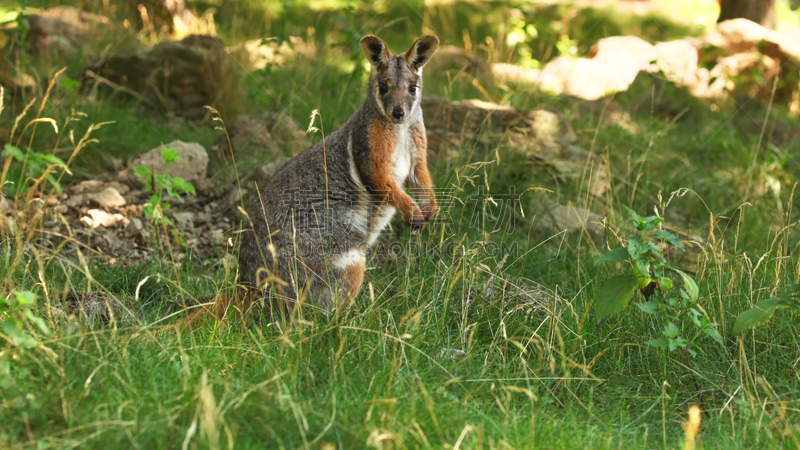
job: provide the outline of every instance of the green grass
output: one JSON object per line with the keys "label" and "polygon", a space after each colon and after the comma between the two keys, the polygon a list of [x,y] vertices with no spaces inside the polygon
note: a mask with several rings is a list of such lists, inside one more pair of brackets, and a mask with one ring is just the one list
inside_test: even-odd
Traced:
{"label": "green grass", "polygon": [[[229,287],[233,279],[211,261],[188,258],[178,269],[167,258],[130,267],[83,262],[72,243],[59,251],[23,243],[26,236],[2,232],[3,287],[37,291],[41,303],[63,291],[100,292],[117,299],[137,317],[94,330],[59,324],[38,348],[24,350],[0,344],[0,447],[177,448],[261,447],[506,448],[680,448],[683,443],[682,423],[691,404],[703,409],[700,440],[706,448],[796,448],[800,442],[798,416],[800,343],[788,312],[780,311],[768,324],[738,338],[729,334],[736,316],[760,300],[771,297],[798,275],[794,182],[800,174],[797,137],[781,139],[772,130],[799,126],[779,104],[770,108],[721,104],[716,112],[674,87],[644,87],[614,97],[608,105],[546,95],[531,89],[439,73],[426,73],[426,94],[497,101],[524,109],[545,108],[565,114],[583,147],[608,158],[612,190],[600,199],[590,196],[582,184],[558,180],[523,154],[493,142],[468,143],[456,157],[439,159],[431,168],[437,186],[452,188],[458,201],[449,214],[452,224],[434,223],[413,236],[400,221],[386,239],[407,250],[426,245],[428,253],[393,258],[375,254],[355,306],[328,316],[310,314],[290,324],[240,324],[233,319],[192,332],[160,331],[187,302],[204,299]],[[265,36],[286,36],[316,28],[317,59],[242,75],[246,112],[284,111],[305,127],[312,109],[318,109],[326,133],[341,125],[362,100],[367,73],[356,43],[360,33],[379,32],[393,49],[405,49],[422,30],[422,21],[445,42],[462,45],[464,28],[475,46],[499,36],[505,15],[497,7],[481,15],[478,4],[452,6],[404,4],[371,11],[363,1],[351,8],[310,8],[301,3],[271,11],[258,2],[245,2],[231,12],[222,8],[216,21],[229,42]],[[647,215],[657,209],[692,252],[670,256],[675,264],[692,273],[700,288],[700,307],[725,336],[725,345],[700,338],[696,358],[661,352],[643,343],[659,334],[659,324],[633,306],[596,330],[593,305],[600,285],[616,272],[612,266],[595,268],[593,260],[628,232],[623,205]],[[220,133],[207,125],[167,120],[138,106],[105,97],[89,99],[57,86],[42,115],[63,121],[74,107],[88,116],[66,127],[79,136],[93,123],[114,121],[93,134],[98,141],[82,150],[66,183],[107,174],[112,157],[126,159],[175,138],[211,145]],[[602,36],[633,31],[653,39],[676,38],[693,31],[670,21],[652,23],[595,10],[580,14],[569,33],[583,50]],[[589,209],[607,218],[606,238],[538,230],[534,199],[543,196]],[[471,226],[477,185],[496,195],[541,186],[554,192],[526,192],[510,228],[507,216],[495,231]],[[526,308],[505,282],[543,286],[538,306]],[[537,22],[540,38],[532,54],[545,62],[560,35]],[[545,24],[564,13],[564,7],[538,9],[523,2],[523,13]],[[42,126],[33,141],[41,152],[67,148]],[[477,52],[507,61],[519,56],[500,44],[496,50],[480,47]],[[611,111],[628,113],[633,127],[606,120]],[[20,105],[7,102],[3,125],[19,112]],[[514,249],[503,265],[499,247]],[[476,208],[479,214],[497,214],[490,206]],[[53,70],[57,62],[46,62],[41,73]],[[756,119],[768,118],[765,135]]]}

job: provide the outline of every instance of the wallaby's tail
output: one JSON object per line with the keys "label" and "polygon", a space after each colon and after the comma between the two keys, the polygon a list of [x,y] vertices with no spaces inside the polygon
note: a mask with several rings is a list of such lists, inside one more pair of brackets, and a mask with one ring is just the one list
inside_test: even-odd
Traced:
{"label": "wallaby's tail", "polygon": [[247,319],[251,308],[252,300],[252,294],[245,289],[240,288],[231,293],[219,294],[212,297],[205,298],[200,307],[196,308],[185,317],[181,319],[176,323],[165,328],[166,331],[175,328],[186,329],[194,329],[203,326],[203,324],[224,319],[226,317],[234,317],[243,319]]}

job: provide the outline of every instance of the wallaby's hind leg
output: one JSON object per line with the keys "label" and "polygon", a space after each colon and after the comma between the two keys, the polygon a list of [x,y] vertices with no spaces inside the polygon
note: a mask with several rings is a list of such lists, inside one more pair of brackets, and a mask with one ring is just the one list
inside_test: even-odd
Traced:
{"label": "wallaby's hind leg", "polygon": [[338,255],[333,258],[332,277],[339,281],[336,283],[338,298],[336,299],[342,307],[349,304],[358,292],[363,281],[366,267],[366,259],[364,251],[360,249],[353,249]]}
{"label": "wallaby's hind leg", "polygon": [[366,260],[361,260],[361,261],[353,264],[344,270],[344,288],[347,292],[351,300],[355,297],[358,292],[363,281],[366,267]]}

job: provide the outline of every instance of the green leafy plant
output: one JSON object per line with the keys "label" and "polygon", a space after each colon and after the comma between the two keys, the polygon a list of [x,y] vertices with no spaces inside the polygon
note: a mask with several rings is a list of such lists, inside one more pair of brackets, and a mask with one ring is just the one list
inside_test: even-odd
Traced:
{"label": "green leafy plant", "polygon": [[[701,335],[707,335],[722,344],[722,337],[697,304],[700,290],[693,278],[683,271],[671,266],[664,256],[664,251],[670,247],[682,248],[682,244],[676,236],[660,228],[663,219],[656,216],[643,217],[627,207],[636,231],[628,236],[624,246],[610,250],[595,261],[595,265],[627,262],[631,268],[629,272],[613,276],[599,290],[595,308],[599,327],[607,318],[620,312],[626,307],[638,289],[646,300],[636,304],[640,309],[659,318],[663,325],[660,337],[647,341],[648,345],[665,350],[673,351],[684,347],[694,356],[692,345]],[[683,325],[694,324],[694,330],[689,333]]]}
{"label": "green leafy plant", "polygon": [[52,154],[40,153],[29,148],[25,151],[13,145],[6,144],[2,152],[2,156],[7,157],[11,157],[21,165],[16,179],[15,188],[11,189],[14,193],[22,191],[28,186],[28,180],[33,180],[32,186],[36,186],[42,177],[58,192],[62,192],[62,187],[56,178],[53,174],[55,168],[60,168],[65,172],[71,174],[65,162],[58,157]]}
{"label": "green leafy plant", "polygon": [[775,311],[781,308],[790,308],[797,314],[792,323],[795,327],[800,326],[800,284],[789,281],[788,285],[780,295],[761,301],[752,308],[741,313],[737,318],[734,325],[733,333],[737,334],[747,330],[764,324],[771,319]]}
{"label": "green leafy plant", "polygon": [[166,174],[166,170],[169,164],[178,161],[178,153],[176,149],[170,148],[164,148],[161,153],[164,160],[164,173],[155,173],[149,168],[145,166],[135,166],[134,171],[135,175],[141,179],[151,187],[152,194],[147,204],[143,205],[143,212],[148,219],[154,224],[173,225],[171,219],[164,214],[164,209],[171,207],[170,204],[162,201],[164,191],[170,198],[178,198],[181,192],[195,195],[196,193],[194,186],[182,178],[171,176]]}
{"label": "green leafy plant", "polygon": [[0,320],[2,323],[2,332],[5,338],[14,346],[22,348],[31,348],[36,346],[39,342],[33,334],[29,333],[26,329],[26,322],[35,325],[40,331],[46,335],[50,335],[50,330],[43,319],[35,313],[35,308],[37,297],[35,293],[28,291],[22,291],[14,290],[4,298],[0,298]]}

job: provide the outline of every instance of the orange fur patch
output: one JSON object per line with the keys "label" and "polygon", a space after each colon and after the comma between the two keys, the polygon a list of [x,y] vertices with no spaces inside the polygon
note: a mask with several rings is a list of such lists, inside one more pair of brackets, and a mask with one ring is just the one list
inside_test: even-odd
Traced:
{"label": "orange fur patch", "polygon": [[376,192],[382,202],[387,202],[399,210],[406,221],[410,221],[415,215],[421,213],[409,195],[398,186],[393,174],[392,157],[395,150],[395,137],[394,132],[391,128],[375,123],[370,126],[369,138],[370,142],[370,154],[371,172],[369,176],[369,184]]}
{"label": "orange fur patch", "polygon": [[349,282],[349,295],[351,299],[355,297],[363,281],[366,267],[365,261],[361,261],[348,266],[344,271],[344,278]]}

